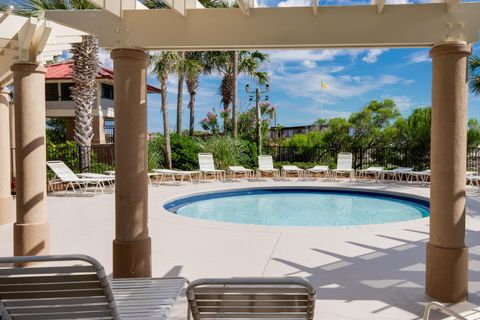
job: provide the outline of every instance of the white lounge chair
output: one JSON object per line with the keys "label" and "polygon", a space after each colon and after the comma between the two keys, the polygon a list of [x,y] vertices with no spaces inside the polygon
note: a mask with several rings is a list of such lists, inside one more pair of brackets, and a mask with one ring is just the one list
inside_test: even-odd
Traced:
{"label": "white lounge chair", "polygon": [[[109,280],[105,271],[101,264],[93,258],[83,255],[59,255],[57,256],[29,256],[0,258],[0,318],[5,320],[16,319],[166,319],[169,313],[188,281],[184,278],[149,278],[117,279]],[[30,267],[20,268],[13,265],[19,263],[41,263],[41,267]]]}
{"label": "white lounge chair", "polygon": [[154,174],[156,174],[160,175],[160,182],[163,182],[165,178],[169,177],[171,178],[173,182],[177,182],[176,177],[177,177],[181,178],[179,182],[183,182],[185,178],[188,178],[190,182],[193,182],[193,178],[196,177],[196,180],[199,181],[202,174],[200,171],[184,171],[180,170],[162,169],[154,169]]}
{"label": "white lounge chair", "polygon": [[80,175],[76,175],[72,170],[61,161],[47,161],[47,166],[52,170],[55,175],[53,179],[48,181],[50,187],[53,193],[56,193],[54,189],[54,185],[58,184],[62,184],[66,183],[65,195],[71,187],[74,192],[75,190],[75,186],[79,187],[82,192],[90,185],[94,187],[95,193],[99,190],[103,192],[105,188],[105,183],[113,187],[113,184],[116,178],[113,176],[104,175],[92,173],[84,173]]}
{"label": "white lounge chair", "polygon": [[288,177],[289,174],[295,174],[299,177],[297,178],[301,178],[305,176],[305,170],[298,167],[294,165],[283,165],[282,168],[281,173],[283,177]]}
{"label": "white lounge chair", "polygon": [[430,178],[431,171],[429,168],[428,170],[418,171],[412,171],[408,172],[407,179],[407,181],[409,181],[413,182],[415,178],[417,183],[418,182],[424,183],[428,182],[429,176]]}
{"label": "white lounge chair", "polygon": [[187,288],[186,295],[194,320],[209,319],[296,319],[313,320],[314,316],[315,300],[316,293],[314,288],[306,279],[294,277],[284,278],[241,278],[219,279],[200,279],[192,282]]}
{"label": "white lounge chair", "polygon": [[[153,185],[152,178],[156,178],[160,177],[160,181],[164,180],[163,179],[163,174],[161,173],[153,172],[149,172],[147,173],[148,183],[151,185]],[[107,170],[109,171],[105,171],[105,174],[109,176],[109,177],[113,176],[114,178],[115,174],[115,171],[113,170]]]}
{"label": "white lounge chair", "polygon": [[352,153],[347,153],[343,152],[338,154],[337,161],[337,168],[332,170],[333,175],[335,179],[337,178],[338,174],[348,174],[351,182],[354,177],[355,173],[355,171],[352,167],[353,161],[353,157]]}
{"label": "white lounge chair", "polygon": [[210,153],[199,153],[198,155],[199,165],[200,169],[199,170],[204,176],[206,178],[208,174],[213,175],[214,179],[219,179],[220,181],[224,179],[225,174],[225,170],[219,170],[215,169],[215,163],[214,165],[213,155]]}
{"label": "white lounge chair", "polygon": [[235,179],[237,174],[241,174],[245,175],[246,178],[250,178],[253,177],[254,173],[254,170],[246,168],[242,166],[229,166],[228,171],[227,169],[227,174],[233,175],[233,179]]}
{"label": "white lounge chair", "polygon": [[329,178],[331,173],[330,172],[329,166],[323,165],[317,165],[312,168],[306,169],[306,174],[312,176],[312,177],[316,174],[323,174],[325,178]]}
{"label": "white lounge chair", "polygon": [[375,179],[375,180],[379,180],[381,177],[383,173],[383,167],[368,167],[368,168],[360,170],[357,170],[357,176],[361,178],[367,178],[369,175],[373,175]]}
{"label": "white lounge chair", "polygon": [[279,177],[280,175],[280,170],[273,167],[273,160],[271,156],[261,155],[259,156],[258,157],[258,162],[259,166],[256,171],[257,176],[259,179],[262,175],[262,173],[266,173],[271,174],[275,177]]}
{"label": "white lounge chair", "polygon": [[409,167],[396,167],[398,168],[387,170],[383,170],[382,173],[382,179],[392,179],[395,181],[399,180],[400,182],[404,177],[406,181],[408,177],[408,173],[413,171],[413,168]]}

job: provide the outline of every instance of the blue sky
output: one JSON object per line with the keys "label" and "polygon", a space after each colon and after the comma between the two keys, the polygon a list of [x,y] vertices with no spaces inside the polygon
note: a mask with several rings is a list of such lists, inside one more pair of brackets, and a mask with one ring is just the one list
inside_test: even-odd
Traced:
{"label": "blue sky", "polygon": [[[373,99],[381,100],[387,98],[393,99],[403,114],[408,115],[414,107],[431,105],[431,61],[428,55],[428,49],[368,49],[362,50],[282,50],[270,51],[270,62],[262,66],[262,70],[267,71],[270,76],[270,101],[277,106],[278,113],[277,122],[284,126],[309,124],[318,118],[348,117],[350,113],[356,111]],[[220,75],[202,76],[196,103],[196,127],[200,128],[198,123],[213,107],[217,110],[222,108],[218,91],[221,79]],[[161,100],[159,95],[149,95],[148,105],[149,131],[153,132],[162,131],[162,121],[160,109]],[[172,75],[169,80],[168,91],[168,101],[170,116],[170,128],[175,129],[175,119],[177,87],[176,77]],[[248,97],[244,90],[245,84],[255,85],[254,81],[242,75],[239,81],[239,107],[242,111],[248,108]],[[469,117],[480,118],[480,97],[469,96]],[[186,108],[188,96],[184,94],[184,128],[188,127],[188,112]],[[321,102],[320,91],[322,81],[326,82],[330,89],[324,90],[323,101],[323,112],[321,112]],[[158,85],[158,81],[152,75],[148,80],[151,84]],[[479,53],[479,46],[475,45],[474,52]]]}

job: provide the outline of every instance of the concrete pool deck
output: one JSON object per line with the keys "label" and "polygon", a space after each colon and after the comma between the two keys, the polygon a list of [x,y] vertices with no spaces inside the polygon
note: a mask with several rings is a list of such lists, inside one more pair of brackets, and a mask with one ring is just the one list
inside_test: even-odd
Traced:
{"label": "concrete pool deck", "polygon": [[[402,222],[351,227],[281,227],[244,225],[207,221],[178,216],[168,212],[161,206],[168,200],[191,193],[235,188],[285,186],[349,187],[410,194],[423,197],[429,197],[428,187],[411,184],[356,182],[297,181],[293,179],[289,181],[244,182],[215,182],[193,184],[150,186],[149,191],[149,227],[152,240],[153,276],[184,276],[191,280],[204,277],[261,276],[304,276],[317,288],[316,319],[419,319],[423,311],[425,302],[429,301],[424,292],[425,262],[425,245],[428,238],[428,218]],[[60,254],[82,253],[93,256],[103,264],[109,273],[112,269],[112,241],[114,237],[114,194],[107,194],[91,197],[48,197],[48,210],[51,227],[51,253]],[[469,273],[469,302],[454,306],[458,310],[464,310],[480,303],[480,192],[469,192],[467,204],[467,244],[470,248]],[[12,256],[12,225],[2,225],[0,229],[0,256]],[[184,319],[183,299],[172,314],[172,318]]]}

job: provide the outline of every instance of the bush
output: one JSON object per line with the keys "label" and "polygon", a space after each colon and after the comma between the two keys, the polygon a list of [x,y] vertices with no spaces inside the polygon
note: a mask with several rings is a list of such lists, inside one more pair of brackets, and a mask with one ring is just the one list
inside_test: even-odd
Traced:
{"label": "bush", "polygon": [[233,138],[229,136],[213,136],[213,137],[204,142],[202,146],[202,151],[205,152],[212,153],[218,169],[226,169],[232,165],[247,165],[249,162],[249,158],[247,152],[247,148],[243,140]]}
{"label": "bush", "polygon": [[151,171],[158,168],[162,168],[164,164],[164,140],[162,135],[158,134],[152,134],[148,143],[148,170]]}
{"label": "bush", "polygon": [[172,134],[171,137],[172,161],[172,166],[177,169],[189,171],[198,170],[198,153],[202,151],[199,139],[185,135]]}

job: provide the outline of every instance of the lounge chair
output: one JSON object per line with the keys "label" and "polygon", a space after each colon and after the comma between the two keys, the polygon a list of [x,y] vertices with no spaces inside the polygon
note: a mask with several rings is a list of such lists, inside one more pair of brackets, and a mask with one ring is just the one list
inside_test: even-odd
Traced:
{"label": "lounge chair", "polygon": [[335,179],[337,178],[338,174],[348,174],[351,182],[355,174],[355,170],[352,167],[353,160],[353,156],[352,153],[347,153],[343,152],[338,154],[337,163],[337,168],[332,170],[333,175]]}
{"label": "lounge chair", "polygon": [[207,319],[299,319],[311,320],[314,318],[315,290],[309,282],[302,278],[241,278],[219,279],[202,279],[194,281],[188,286],[186,294],[194,320]]}
{"label": "lounge chair", "polygon": [[409,181],[413,182],[415,178],[416,180],[416,182],[420,182],[424,183],[428,182],[429,176],[430,178],[431,171],[429,168],[428,170],[418,171],[412,171],[408,172],[407,181]]}
{"label": "lounge chair", "polygon": [[[0,316],[3,320],[18,319],[165,319],[188,281],[184,278],[151,278],[117,279],[109,280],[105,271],[101,264],[91,257],[83,255],[59,255],[55,256],[38,256],[8,257],[0,258]],[[42,263],[41,267],[15,267],[11,264]]]}
{"label": "lounge chair", "polygon": [[306,170],[306,174],[313,176],[316,174],[322,174],[327,178],[331,177],[330,176],[330,170],[328,166],[324,165],[318,165],[311,168],[310,168]]}
{"label": "lounge chair", "polygon": [[442,318],[446,320],[454,320],[452,319],[460,320],[471,320],[480,319],[480,312],[479,308],[477,308],[464,312],[460,314],[454,311],[442,304],[437,302],[431,302],[426,305],[422,320],[429,320],[430,318],[431,311],[434,310],[438,311],[450,317],[446,318]]}
{"label": "lounge chair", "polygon": [[242,166],[229,166],[228,171],[227,169],[227,174],[233,175],[233,179],[235,179],[237,174],[241,174],[245,175],[246,178],[250,178],[253,177],[254,171],[254,170],[246,168]]}
{"label": "lounge chair", "polygon": [[[152,172],[148,172],[147,175],[149,185],[153,185],[152,180],[152,178],[156,178],[160,177],[160,181],[162,181],[164,176],[163,175],[162,173]],[[110,177],[115,177],[115,171],[113,170],[107,170],[109,171],[105,171],[105,174]]]}
{"label": "lounge chair", "polygon": [[395,181],[399,180],[400,181],[404,179],[402,178],[408,179],[408,173],[413,171],[413,168],[409,167],[396,167],[398,168],[387,170],[383,170],[382,173],[382,179],[392,179]]}
{"label": "lounge chair", "polygon": [[210,153],[199,153],[198,155],[199,165],[200,169],[199,170],[204,176],[206,178],[208,174],[213,175],[214,179],[219,179],[220,181],[224,179],[225,174],[225,170],[219,170],[215,169],[215,163],[214,165],[213,155]]}
{"label": "lounge chair", "polygon": [[176,177],[180,177],[180,182],[183,182],[185,178],[188,178],[190,182],[193,182],[193,178],[196,177],[196,180],[199,181],[202,174],[200,171],[183,171],[179,170],[163,169],[153,169],[154,173],[161,176],[160,182],[163,182],[165,178],[169,177],[171,178],[173,182],[177,182]]}
{"label": "lounge chair", "polygon": [[258,157],[258,162],[259,166],[257,170],[256,169],[257,176],[259,179],[262,175],[262,173],[266,173],[271,174],[275,177],[279,177],[280,175],[280,170],[273,167],[273,160],[271,156],[261,155],[259,156]]}
{"label": "lounge chair", "polygon": [[298,167],[294,165],[283,165],[282,168],[281,173],[283,177],[287,177],[290,174],[295,174],[300,178],[304,177],[305,175],[305,170]]}
{"label": "lounge chair", "polygon": [[105,183],[113,187],[113,183],[116,177],[112,176],[90,173],[85,173],[77,175],[67,166],[61,161],[47,161],[47,166],[52,170],[55,175],[54,179],[47,181],[54,194],[55,192],[54,185],[58,184],[62,184],[66,183],[65,195],[71,187],[74,192],[75,190],[75,186],[79,187],[81,191],[85,191],[81,188],[86,188],[91,185],[94,186],[95,193],[99,190],[103,192],[105,188]]}
{"label": "lounge chair", "polygon": [[373,175],[375,179],[375,180],[379,180],[381,177],[383,173],[383,167],[368,167],[368,168],[360,170],[357,170],[357,176],[361,178],[367,178],[369,175]]}

